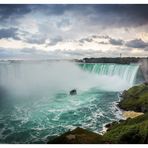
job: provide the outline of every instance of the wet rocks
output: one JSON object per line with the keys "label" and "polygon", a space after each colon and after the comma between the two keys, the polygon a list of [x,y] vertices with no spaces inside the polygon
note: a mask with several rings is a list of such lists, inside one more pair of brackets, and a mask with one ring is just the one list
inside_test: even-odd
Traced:
{"label": "wet rocks", "polygon": [[77,95],[77,93],[76,89],[74,89],[70,91],[70,95]]}

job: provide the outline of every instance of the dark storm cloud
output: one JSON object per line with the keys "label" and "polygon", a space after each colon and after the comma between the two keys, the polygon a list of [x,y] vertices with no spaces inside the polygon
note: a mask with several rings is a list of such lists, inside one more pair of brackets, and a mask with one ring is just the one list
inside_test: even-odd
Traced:
{"label": "dark storm cloud", "polygon": [[73,9],[73,5],[59,4],[39,4],[37,5],[29,5],[32,7],[29,7],[33,10],[38,11],[38,10],[43,13],[50,15],[63,15],[65,11],[72,11]]}
{"label": "dark storm cloud", "polygon": [[0,19],[4,21],[5,20],[11,18],[21,17],[33,11],[37,11],[43,13],[43,14],[52,15],[60,15],[64,14],[65,11],[71,11],[79,9],[80,6],[81,8],[81,5],[79,6],[60,4],[0,4]]}
{"label": "dark storm cloud", "polygon": [[29,5],[12,4],[1,4],[0,7],[0,17],[1,21],[3,21],[10,18],[15,19],[13,18],[21,17],[26,14],[30,12],[31,11],[31,7],[30,9]]}
{"label": "dark storm cloud", "polygon": [[10,28],[6,29],[0,29],[0,39],[5,38],[12,38],[18,40],[19,40],[19,37],[17,37],[17,30],[19,29],[15,28]]}
{"label": "dark storm cloud", "polygon": [[47,14],[50,15],[62,15],[66,12],[70,12],[75,14],[75,16],[80,15],[81,15],[88,19],[93,23],[91,24],[99,23],[106,26],[129,26],[136,26],[146,24],[148,23],[148,5],[146,4],[141,5],[143,4],[137,5],[131,4],[124,5],[126,4],[118,4],[120,5],[114,4],[97,4],[91,4],[89,5],[85,4],[81,4],[79,5],[76,4],[72,5],[37,5],[33,7],[42,11],[42,12]]}
{"label": "dark storm cloud", "polygon": [[[115,45],[119,46],[124,44],[124,41],[120,39],[115,39],[109,36],[94,35],[88,37],[87,38],[83,38],[78,41],[81,43],[90,42],[94,42],[100,44],[108,44]],[[93,39],[104,39],[107,41],[96,41]]]}
{"label": "dark storm cloud", "polygon": [[[133,5],[127,4],[128,5],[121,4],[119,5],[112,4],[108,5],[91,5],[93,12],[90,12],[92,14],[90,17],[90,21],[91,19],[92,23],[98,23],[100,22],[106,26],[116,26],[120,27],[125,26],[123,27],[138,26],[143,25],[148,23],[148,6],[147,4],[135,5],[137,4]],[[89,10],[91,9],[88,9],[88,14],[89,12]],[[101,18],[100,16],[101,14]]]}
{"label": "dark storm cloud", "polygon": [[111,38],[109,40],[110,44],[115,45],[123,45],[123,40],[119,39],[115,39]]}
{"label": "dark storm cloud", "polygon": [[74,14],[76,18],[78,14],[79,15],[83,16],[93,24],[98,23],[107,26],[136,26],[146,24],[148,23],[148,5],[146,4],[141,5],[127,4],[128,5],[120,4],[121,5],[113,4],[97,4],[93,4],[89,5],[85,4],[76,5],[78,4],[70,5],[59,4],[57,5],[50,4],[42,5],[44,4],[36,5],[13,5],[5,5],[1,4],[0,7],[0,17],[1,21],[5,20],[9,18],[14,19],[15,18],[21,17],[28,13],[35,11],[37,11],[44,14],[48,16],[55,15],[62,15],[66,12],[72,13]]}
{"label": "dark storm cloud", "polygon": [[127,47],[138,48],[144,48],[148,47],[148,43],[143,41],[144,40],[139,39],[135,39],[130,41],[129,41],[125,44]]}

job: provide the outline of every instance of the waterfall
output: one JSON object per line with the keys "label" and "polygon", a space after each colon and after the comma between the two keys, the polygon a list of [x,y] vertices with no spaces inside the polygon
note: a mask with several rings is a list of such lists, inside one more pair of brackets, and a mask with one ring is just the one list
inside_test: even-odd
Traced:
{"label": "waterfall", "polygon": [[63,62],[65,63],[59,62],[36,62],[32,63],[28,62],[0,62],[0,87],[3,87],[14,93],[25,94],[33,93],[34,94],[44,94],[54,93],[61,90],[67,92],[72,89],[75,88],[82,91],[92,88],[96,87],[103,90],[112,91],[120,91],[126,89],[130,87],[134,84],[139,65],[133,64],[129,65],[117,64],[90,64],[79,64],[72,62]]}
{"label": "waterfall", "polygon": [[134,84],[136,76],[139,66],[138,64],[122,65],[124,64],[106,64],[99,63],[95,64],[79,64],[79,65],[83,70],[88,71],[92,73],[95,73],[101,76],[103,75],[110,76],[117,76],[126,81],[132,86]]}

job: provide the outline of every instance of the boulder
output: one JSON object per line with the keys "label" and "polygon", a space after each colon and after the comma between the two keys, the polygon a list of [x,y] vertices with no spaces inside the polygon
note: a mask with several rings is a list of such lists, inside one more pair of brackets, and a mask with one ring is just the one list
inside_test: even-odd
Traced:
{"label": "boulder", "polygon": [[70,91],[70,95],[76,95],[77,93],[76,89],[74,89]]}

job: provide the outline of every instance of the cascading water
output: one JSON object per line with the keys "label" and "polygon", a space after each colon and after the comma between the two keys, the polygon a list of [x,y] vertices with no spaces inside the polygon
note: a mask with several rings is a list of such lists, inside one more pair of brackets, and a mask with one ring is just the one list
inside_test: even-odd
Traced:
{"label": "cascading water", "polygon": [[[60,62],[9,62],[0,62],[0,143],[46,143],[50,139],[56,135],[58,135],[70,129],[73,129],[78,126],[91,130],[95,132],[100,132],[102,129],[102,125],[108,122],[121,119],[121,112],[115,108],[115,103],[118,99],[117,95],[119,91],[121,91],[133,85],[139,65],[100,64],[83,64],[64,62],[60,61]],[[77,95],[71,96],[69,94],[70,89],[77,89]]]}
{"label": "cascading water", "polygon": [[99,75],[113,76],[117,76],[126,81],[129,82],[130,86],[132,86],[133,85],[135,81],[134,82],[139,66],[140,65],[134,64],[129,65],[113,64],[80,64],[81,68],[92,73],[97,73]]}

